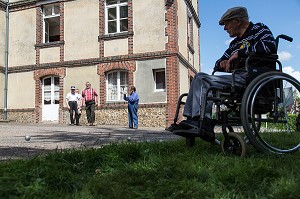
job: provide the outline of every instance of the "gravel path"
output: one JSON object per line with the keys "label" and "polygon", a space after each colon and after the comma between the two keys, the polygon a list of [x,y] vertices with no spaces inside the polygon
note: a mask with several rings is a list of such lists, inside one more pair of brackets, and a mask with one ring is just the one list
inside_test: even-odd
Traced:
{"label": "gravel path", "polygon": [[[30,158],[38,154],[45,154],[52,151],[57,150],[85,147],[98,147],[113,142],[121,142],[129,140],[132,141],[161,141],[165,140],[178,139],[179,137],[161,128],[156,128],[142,127],[138,129],[129,129],[128,127],[120,126],[75,126],[71,126],[64,124],[27,124],[11,122],[6,123],[0,122],[0,161],[9,159],[26,158]],[[32,138],[28,141],[24,140],[26,135],[28,135]]]}

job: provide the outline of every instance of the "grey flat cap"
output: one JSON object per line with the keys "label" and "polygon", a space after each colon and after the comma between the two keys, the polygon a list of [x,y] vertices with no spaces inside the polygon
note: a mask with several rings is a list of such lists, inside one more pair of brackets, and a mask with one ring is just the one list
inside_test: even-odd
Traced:
{"label": "grey flat cap", "polygon": [[219,25],[225,25],[225,21],[236,18],[242,18],[247,17],[248,19],[248,13],[246,8],[244,7],[234,7],[229,9],[223,14],[223,15],[220,20],[219,23]]}

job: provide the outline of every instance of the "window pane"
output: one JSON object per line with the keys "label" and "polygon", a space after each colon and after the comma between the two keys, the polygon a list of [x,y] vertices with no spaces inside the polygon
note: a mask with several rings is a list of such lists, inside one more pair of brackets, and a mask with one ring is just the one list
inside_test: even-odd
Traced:
{"label": "window pane", "polygon": [[51,78],[48,78],[44,79],[44,86],[49,85],[51,86]]}
{"label": "window pane", "polygon": [[116,21],[111,21],[109,22],[108,23],[108,33],[113,33],[117,32],[117,26]]}
{"label": "window pane", "polygon": [[122,20],[120,20],[120,31],[128,31],[128,20],[126,19]]}
{"label": "window pane", "polygon": [[60,12],[60,6],[58,5],[54,5],[54,14],[59,14]]}
{"label": "window pane", "polygon": [[46,91],[48,92],[44,92],[44,104],[51,104],[51,91]]}
{"label": "window pane", "polygon": [[108,11],[108,20],[115,20],[116,18],[116,8],[109,8]]}
{"label": "window pane", "polygon": [[161,72],[156,72],[156,89],[165,89],[165,72],[163,71],[159,71]]}
{"label": "window pane", "polygon": [[106,0],[106,5],[110,5],[118,3],[118,0]]}
{"label": "window pane", "polygon": [[107,91],[108,96],[108,100],[117,100],[117,72],[113,72],[113,73],[108,74],[107,79],[108,77],[108,93]]}
{"label": "window pane", "polygon": [[59,77],[54,77],[54,88],[55,92],[59,92],[59,87],[60,89],[59,82]]}
{"label": "window pane", "polygon": [[55,91],[54,94],[54,102],[55,104],[59,104],[59,91]]}
{"label": "window pane", "polygon": [[45,25],[44,30],[45,36],[44,34],[45,39],[45,43],[48,43],[49,41],[49,22],[47,20],[49,19],[45,19],[45,24],[44,22]]}
{"label": "window pane", "polygon": [[120,0],[120,3],[127,2],[127,0]]}
{"label": "window pane", "polygon": [[108,83],[113,85],[117,85],[117,72],[113,72],[113,73],[108,74]]}
{"label": "window pane", "polygon": [[[128,72],[123,72],[125,71],[121,72],[120,73],[120,90],[121,88],[120,92],[121,94],[128,93]],[[121,97],[122,99],[122,96]]]}
{"label": "window pane", "polygon": [[50,6],[45,6],[44,9],[44,15],[47,16],[52,15],[52,7]]}
{"label": "window pane", "polygon": [[126,72],[120,72],[120,84],[123,85],[128,84],[127,78],[128,80],[127,76],[128,78],[128,73]]}
{"label": "window pane", "polygon": [[127,18],[128,16],[128,6],[124,6],[120,7],[120,18]]}

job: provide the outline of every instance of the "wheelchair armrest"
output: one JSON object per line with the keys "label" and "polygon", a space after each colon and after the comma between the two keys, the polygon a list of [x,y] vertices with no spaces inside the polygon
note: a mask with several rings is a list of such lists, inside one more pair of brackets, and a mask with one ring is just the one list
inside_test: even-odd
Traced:
{"label": "wheelchair armrest", "polygon": [[250,59],[265,60],[273,60],[271,61],[278,59],[278,55],[276,54],[271,54],[267,55],[257,54],[253,52],[251,52],[249,56]]}
{"label": "wheelchair armrest", "polygon": [[245,67],[248,72],[249,67],[251,67],[249,63],[249,62],[253,60],[262,61],[270,61],[277,62],[279,65],[281,71],[282,69],[282,68],[281,64],[278,59],[278,55],[276,54],[264,55],[252,53],[250,53],[250,55],[246,58],[245,63]]}

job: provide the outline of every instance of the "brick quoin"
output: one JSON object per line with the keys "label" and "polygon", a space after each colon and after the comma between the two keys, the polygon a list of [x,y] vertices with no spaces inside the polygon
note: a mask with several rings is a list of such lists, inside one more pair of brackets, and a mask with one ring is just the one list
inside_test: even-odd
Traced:
{"label": "brick quoin", "polygon": [[[178,101],[180,87],[179,68],[179,61],[176,55],[171,56],[166,59],[166,76],[167,94],[166,117],[166,126],[172,125],[176,111],[177,99]],[[176,0],[170,5],[166,5],[166,10],[165,19],[167,23],[166,31],[165,35],[168,36],[168,42],[166,46],[167,51],[174,53],[176,53],[179,51],[177,29],[178,31],[177,10],[177,0]]]}

